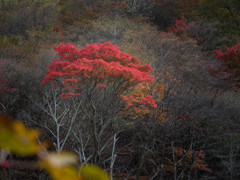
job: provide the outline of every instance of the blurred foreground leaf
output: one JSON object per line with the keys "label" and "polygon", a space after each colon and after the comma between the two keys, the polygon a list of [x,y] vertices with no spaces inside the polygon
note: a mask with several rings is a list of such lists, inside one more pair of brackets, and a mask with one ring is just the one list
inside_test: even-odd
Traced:
{"label": "blurred foreground leaf", "polygon": [[25,127],[23,123],[18,121],[14,121],[10,118],[5,116],[0,116],[0,147],[3,148],[7,149],[11,152],[20,155],[24,156],[29,155],[33,155],[37,153],[43,149],[43,147],[42,146],[38,144],[37,139],[40,133],[36,130],[30,130]]}
{"label": "blurred foreground leaf", "polygon": [[85,165],[81,167],[81,172],[80,174],[83,179],[84,180],[108,180],[110,179],[106,172],[100,168],[95,166],[87,165]]}
{"label": "blurred foreground leaf", "polygon": [[82,180],[79,176],[78,170],[76,168],[69,166],[77,163],[77,158],[74,154],[66,152],[56,152],[52,153],[46,154],[40,158],[43,160],[40,162],[40,166],[47,171],[54,180]]}
{"label": "blurred foreground leaf", "polygon": [[53,152],[46,154],[43,156],[41,156],[42,161],[40,162],[45,163],[47,163],[49,165],[60,168],[67,166],[72,165],[77,163],[77,157],[76,155],[69,152]]}
{"label": "blurred foreground leaf", "polygon": [[74,154],[66,152],[57,152],[55,153],[51,153],[43,155],[41,158],[40,166],[47,171],[54,180],[109,180],[109,178],[106,172],[100,168],[90,165],[85,165],[80,167],[80,174],[78,169],[70,165],[73,165],[77,163],[77,158]]}
{"label": "blurred foreground leaf", "polygon": [[56,167],[46,162],[42,162],[41,164],[43,168],[47,171],[54,180],[83,180],[78,174],[77,168],[76,170],[75,168],[70,166],[64,167]]}

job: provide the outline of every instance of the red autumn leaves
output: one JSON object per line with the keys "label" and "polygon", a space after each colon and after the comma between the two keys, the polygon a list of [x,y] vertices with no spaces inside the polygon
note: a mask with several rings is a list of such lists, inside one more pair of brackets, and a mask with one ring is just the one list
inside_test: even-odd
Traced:
{"label": "red autumn leaves", "polygon": [[[129,90],[138,84],[150,82],[153,80],[152,76],[150,74],[152,67],[147,64],[142,66],[139,59],[123,52],[119,50],[117,45],[113,45],[108,42],[101,44],[95,44],[89,45],[82,49],[78,49],[74,46],[70,44],[62,44],[54,48],[58,55],[60,59],[54,61],[49,66],[49,70],[45,79],[41,84],[42,85],[46,83],[53,82],[55,87],[60,80],[65,92],[62,94],[62,98],[68,98],[74,95],[80,95],[81,93],[82,87],[91,86],[92,89],[99,88],[107,88],[108,86],[112,86],[112,88],[116,88],[116,95],[119,96],[128,95],[128,97],[132,97],[128,94],[125,94],[127,90]],[[142,99],[138,102],[144,105],[148,104],[152,107],[156,108],[156,104],[151,95],[147,95]]]}
{"label": "red autumn leaves", "polygon": [[240,83],[240,73],[239,69],[240,65],[240,45],[238,42],[236,45],[232,47],[228,47],[226,50],[226,52],[222,52],[222,50],[214,50],[213,52],[215,53],[214,58],[217,59],[217,60],[219,64],[215,66],[209,66],[208,69],[211,75],[220,79],[227,80],[228,80],[229,85],[233,86],[234,87],[239,87]]}

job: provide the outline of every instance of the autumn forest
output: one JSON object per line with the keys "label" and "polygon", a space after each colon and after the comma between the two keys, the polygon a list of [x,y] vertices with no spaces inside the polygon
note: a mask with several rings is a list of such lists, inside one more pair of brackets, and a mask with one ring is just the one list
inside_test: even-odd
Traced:
{"label": "autumn forest", "polygon": [[191,180],[200,179],[204,180],[239,179],[240,173],[240,0],[0,0],[0,180],[161,180]]}

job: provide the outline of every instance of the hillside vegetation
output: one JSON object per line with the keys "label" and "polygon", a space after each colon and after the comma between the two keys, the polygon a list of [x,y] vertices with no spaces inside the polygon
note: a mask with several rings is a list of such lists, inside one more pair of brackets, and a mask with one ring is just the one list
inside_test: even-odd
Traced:
{"label": "hillside vegetation", "polygon": [[[11,153],[0,160],[0,179],[78,179],[82,180],[99,179],[131,180],[196,179],[240,179],[240,100],[240,2],[235,0],[87,0],[3,0],[0,3],[0,139],[0,154]],[[16,124],[9,119],[19,120]]]}

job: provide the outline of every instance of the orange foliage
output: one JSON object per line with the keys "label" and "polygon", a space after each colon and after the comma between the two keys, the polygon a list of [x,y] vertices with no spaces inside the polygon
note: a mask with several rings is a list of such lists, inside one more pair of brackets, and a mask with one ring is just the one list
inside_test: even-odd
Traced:
{"label": "orange foliage", "polygon": [[[157,108],[157,106],[156,102],[152,99],[152,95],[149,95],[150,85],[150,83],[144,83],[140,84],[134,88],[134,92],[129,94],[130,95],[122,96],[122,97],[126,103],[126,107],[132,111],[133,114],[138,113],[142,114],[140,116],[146,115],[146,114],[150,113],[151,109],[153,108]],[[136,119],[137,117],[133,118]]]}
{"label": "orange foliage", "polygon": [[[137,119],[143,119],[143,117],[147,115],[156,116],[156,118],[154,118],[156,122],[164,123],[166,120],[166,112],[164,112],[164,108],[160,106],[158,106],[158,103],[161,102],[164,96],[164,92],[167,88],[168,85],[166,84],[154,81],[152,82],[146,83],[142,83],[135,87],[133,91],[133,92],[126,96],[122,96],[122,97],[126,103],[126,108],[125,106],[124,113],[128,112],[127,113],[127,114],[132,116],[132,119],[136,120]],[[148,95],[151,94],[153,95]]]}
{"label": "orange foliage", "polygon": [[[179,171],[180,171],[184,168],[189,168],[193,171],[197,169],[200,170],[209,172],[213,172],[206,166],[208,165],[204,162],[205,156],[203,150],[198,151],[194,151],[190,150],[191,151],[186,151],[185,149],[179,148],[175,148],[174,150],[176,161],[177,162],[182,158],[183,158],[182,161],[179,162],[177,166]],[[167,163],[165,167],[165,170],[171,172],[175,171],[174,170],[174,164],[173,160],[169,158],[165,158],[165,159]]]}

